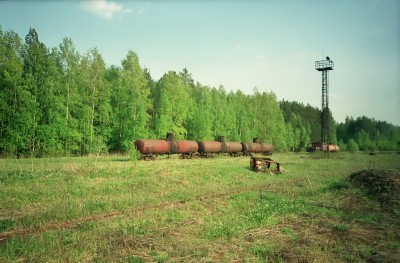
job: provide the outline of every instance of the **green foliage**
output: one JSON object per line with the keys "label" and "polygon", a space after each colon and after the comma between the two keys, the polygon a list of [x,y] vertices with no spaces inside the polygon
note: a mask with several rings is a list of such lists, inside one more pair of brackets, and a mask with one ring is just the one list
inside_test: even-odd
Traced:
{"label": "green foliage", "polygon": [[295,113],[292,113],[286,125],[286,138],[287,146],[291,148],[294,151],[304,151],[307,146],[312,142],[310,140],[311,136],[311,129],[309,123],[304,120],[301,116]]}
{"label": "green foliage", "polygon": [[189,120],[187,128],[188,132],[188,139],[191,139],[199,141],[204,140],[212,140],[216,137],[212,130],[213,126],[213,122],[215,117],[212,108],[213,106],[210,88],[201,86],[198,82],[197,86],[193,87],[191,92],[191,96],[194,100],[194,107],[190,107],[193,114]]}
{"label": "green foliage", "polygon": [[359,146],[358,145],[355,141],[354,139],[350,139],[346,146],[347,151],[351,152],[355,152],[359,150]]}
{"label": "green foliage", "polygon": [[111,105],[112,109],[111,116],[111,136],[110,145],[112,151],[126,152],[130,150],[130,142],[140,138],[144,138],[148,137],[150,133],[149,128],[150,117],[148,112],[151,107],[151,103],[149,99],[150,91],[148,87],[148,81],[143,70],[140,66],[138,56],[134,52],[130,50],[127,55],[126,59],[122,60],[122,69],[112,66],[107,72],[106,78],[112,84],[111,99]]}
{"label": "green foliage", "polygon": [[15,224],[14,220],[10,219],[0,219],[0,232],[1,232],[11,229],[14,225]]}
{"label": "green foliage", "polygon": [[76,50],[72,40],[68,38],[64,38],[62,43],[59,45],[58,58],[60,65],[62,74],[61,81],[61,88],[60,95],[62,99],[63,109],[63,127],[60,127],[61,133],[61,139],[63,142],[63,147],[65,154],[76,154],[79,152],[82,135],[79,131],[80,114],[79,113],[83,97],[78,92],[79,88],[78,83],[79,83],[80,73],[79,67],[81,58],[79,54]]}
{"label": "green foliage", "polygon": [[129,149],[129,154],[130,160],[135,161],[139,160],[141,158],[141,154],[133,145],[133,143],[130,143],[131,147]]}
{"label": "green foliage", "polygon": [[[195,83],[187,69],[179,73],[169,72],[156,82],[152,80],[149,71],[140,67],[138,56],[131,49],[119,67],[112,66],[107,69],[101,55],[97,49],[91,49],[82,56],[77,52],[71,39],[65,38],[58,48],[53,48],[50,52],[40,40],[35,29],[30,29],[24,45],[15,33],[2,33],[2,52],[9,68],[2,72],[2,87],[7,88],[0,98],[2,108],[0,133],[6,140],[2,141],[0,147],[2,154],[38,156],[81,155],[92,153],[98,154],[106,151],[130,152],[130,143],[139,138],[163,138],[167,132],[173,132],[177,139],[214,140],[217,135],[223,135],[229,141],[251,141],[255,136],[266,142],[273,142],[277,150],[284,150],[286,146],[285,125],[275,94],[266,92],[260,93],[255,89],[253,95],[246,95],[240,91],[227,93],[223,87],[211,88]],[[301,135],[305,131],[303,127],[299,127]]]}
{"label": "green foliage", "polygon": [[341,140],[338,141],[338,146],[339,146],[341,151],[346,151],[347,149],[347,145]]}
{"label": "green foliage", "polygon": [[400,127],[388,123],[383,121],[377,121],[364,116],[355,119],[347,117],[344,123],[339,124],[337,132],[338,139],[348,144],[352,138],[358,145],[360,150],[364,151],[379,150],[386,150],[391,151],[400,150]]}
{"label": "green foliage", "polygon": [[338,191],[344,189],[346,189],[350,187],[348,180],[337,180],[339,181],[334,181],[329,184],[324,190],[329,191]]}
{"label": "green foliage", "polygon": [[236,116],[233,105],[229,103],[227,93],[221,85],[218,89],[215,88],[211,89],[212,110],[213,114],[212,125],[212,130],[213,136],[225,135],[227,140],[237,141],[239,140],[236,127]]}
{"label": "green foliage", "polygon": [[153,261],[156,262],[160,263],[164,262],[168,262],[169,260],[169,255],[165,252],[152,251]]}
{"label": "green foliage", "polygon": [[337,223],[339,224],[332,225],[332,229],[337,232],[345,232],[349,230],[349,227],[346,225],[341,223]]}
{"label": "green foliage", "polygon": [[[276,218],[280,216],[286,216],[301,211],[305,211],[305,203],[301,200],[291,200],[271,194],[265,193],[250,192],[248,193],[238,194],[232,198],[230,210],[226,212],[225,216],[218,217],[217,219],[213,218],[209,220],[209,226],[205,231],[209,239],[222,238],[230,238],[247,229],[251,229],[266,226],[271,226],[276,224]],[[241,212],[240,216],[236,217],[234,215],[236,210],[240,210]]]}
{"label": "green foliage", "polygon": [[310,131],[309,138],[310,142],[319,141],[321,138],[321,122],[320,120],[321,116],[321,112],[318,108],[310,106],[309,104],[305,105],[301,103],[282,100],[279,104],[283,114],[285,122],[289,125],[292,121],[293,117],[295,117],[298,119],[295,123],[299,121],[302,122],[302,126],[309,126]]}
{"label": "green foliage", "polygon": [[159,138],[164,137],[167,132],[172,132],[177,139],[182,139],[187,137],[187,130],[186,125],[192,114],[191,109],[193,104],[192,99],[190,96],[190,88],[186,83],[184,77],[181,75],[176,74],[176,72],[170,71],[163,76],[158,82],[156,87],[157,91],[157,96],[154,102],[156,106],[155,111],[155,126],[156,136]]}
{"label": "green foliage", "polygon": [[23,44],[21,38],[14,32],[3,32],[0,26],[0,116],[0,150],[2,154],[12,156],[21,154],[25,154],[28,150],[29,140],[30,133],[28,129],[31,118],[28,106],[32,104],[32,99],[23,82],[23,63],[21,58],[23,51]]}
{"label": "green foliage", "polygon": [[268,221],[270,217],[280,215],[286,215],[291,213],[295,213],[304,209],[304,202],[298,199],[294,200],[289,200],[282,198],[280,198],[275,195],[261,193],[258,198],[254,207],[250,209],[246,214],[246,216],[250,222],[254,222],[255,224],[259,226],[264,224]]}
{"label": "green foliage", "polygon": [[[185,68],[180,72],[169,71],[158,81],[153,80],[148,69],[141,68],[138,55],[130,49],[120,65],[107,67],[99,51],[95,47],[82,55],[76,51],[74,44],[70,38],[64,38],[58,47],[48,48],[41,41],[35,29],[30,28],[24,42],[14,31],[3,31],[0,26],[0,155],[5,156],[36,157],[82,155],[114,152],[131,153],[131,142],[139,138],[164,138],[167,132],[174,132],[176,139],[213,140],[220,134],[228,141],[251,141],[256,136],[264,142],[273,143],[275,151],[303,151],[311,142],[320,140],[320,124],[321,112],[316,108],[296,102],[282,101],[278,103],[276,95],[272,92],[261,92],[255,87],[252,94],[244,94],[241,90],[228,92],[222,87],[208,87],[194,81],[190,72]],[[363,151],[378,150],[400,150],[400,128],[387,123],[363,117],[355,119],[347,118],[345,123],[337,125],[329,111],[330,140],[335,143],[339,140],[342,151],[350,144],[350,152],[355,150],[354,142]]]}
{"label": "green foliage", "polygon": [[127,224],[121,224],[120,228],[121,232],[121,234],[126,236],[129,235],[135,235],[144,236],[148,231],[149,220],[144,220],[143,221],[135,223],[136,224],[131,224],[125,225]]}
{"label": "green foliage", "polygon": [[361,130],[357,132],[354,136],[354,138],[357,143],[360,147],[360,150],[367,151],[373,150],[374,146],[368,134],[362,129]]}
{"label": "green foliage", "polygon": [[286,262],[275,252],[275,248],[271,246],[261,245],[255,244],[250,248],[250,252],[255,255],[259,258],[267,261],[268,262]]}

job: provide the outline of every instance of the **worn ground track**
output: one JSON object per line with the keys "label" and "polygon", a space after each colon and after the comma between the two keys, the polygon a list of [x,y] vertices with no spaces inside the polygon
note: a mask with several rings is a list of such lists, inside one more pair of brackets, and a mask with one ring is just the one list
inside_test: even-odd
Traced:
{"label": "worn ground track", "polygon": [[258,187],[252,187],[239,189],[226,192],[208,195],[198,195],[191,199],[187,200],[179,200],[168,202],[164,202],[156,205],[139,207],[123,211],[116,211],[109,213],[102,214],[88,217],[84,217],[72,220],[65,221],[63,222],[45,225],[33,230],[13,230],[0,233],[0,245],[6,243],[10,239],[15,236],[19,236],[21,237],[38,234],[50,231],[61,229],[70,229],[77,228],[81,224],[87,222],[92,222],[111,219],[116,217],[120,217],[126,214],[132,213],[143,212],[151,210],[163,209],[168,207],[175,206],[179,206],[183,205],[188,202],[195,201],[200,201],[212,199],[217,199],[233,195],[244,192],[253,191],[262,191],[268,189],[269,185]]}

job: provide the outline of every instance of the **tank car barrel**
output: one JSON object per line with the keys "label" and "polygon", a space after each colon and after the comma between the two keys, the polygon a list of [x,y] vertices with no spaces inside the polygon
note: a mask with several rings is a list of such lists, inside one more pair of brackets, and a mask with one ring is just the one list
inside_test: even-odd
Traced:
{"label": "tank car barrel", "polygon": [[238,153],[242,151],[242,144],[238,142],[227,142],[223,143],[223,152],[226,153]]}
{"label": "tank car barrel", "polygon": [[222,146],[221,142],[215,141],[200,141],[202,142],[198,142],[198,149],[199,153],[203,154],[204,153],[217,153],[222,152]]}
{"label": "tank car barrel", "polygon": [[142,154],[164,154],[169,153],[170,149],[170,144],[168,141],[164,140],[157,140],[143,139],[139,139],[135,141],[135,146],[138,151]]}
{"label": "tank car barrel", "polygon": [[163,154],[181,154],[190,155],[198,151],[198,145],[196,141],[184,140],[174,140],[173,135],[169,135],[168,140],[162,140],[140,139],[136,140],[134,144],[136,148],[143,156],[147,156]]}
{"label": "tank car barrel", "polygon": [[185,154],[190,153],[194,153],[198,151],[198,144],[196,141],[184,140],[178,140],[177,142],[179,146],[179,150],[177,153]]}
{"label": "tank car barrel", "polygon": [[268,143],[253,142],[253,143],[242,142],[241,145],[242,143],[243,150],[242,148],[243,153],[247,154],[252,153],[259,153],[270,154],[273,152],[273,148],[272,144]]}

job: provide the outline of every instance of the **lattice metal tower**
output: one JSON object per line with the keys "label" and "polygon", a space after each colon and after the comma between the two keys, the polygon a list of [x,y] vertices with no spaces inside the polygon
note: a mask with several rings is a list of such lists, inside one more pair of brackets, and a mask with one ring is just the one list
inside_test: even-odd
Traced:
{"label": "lattice metal tower", "polygon": [[328,89],[329,85],[328,72],[329,70],[333,70],[334,66],[333,60],[332,62],[328,56],[327,55],[326,60],[319,61],[315,61],[315,69],[322,72],[322,106],[321,110],[322,114],[321,119],[321,144],[326,146],[326,150],[328,150],[328,146],[330,138],[329,137],[329,108]]}

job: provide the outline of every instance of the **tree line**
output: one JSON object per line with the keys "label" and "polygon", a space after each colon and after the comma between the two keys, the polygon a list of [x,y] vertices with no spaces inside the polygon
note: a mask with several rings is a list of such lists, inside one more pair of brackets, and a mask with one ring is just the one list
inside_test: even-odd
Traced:
{"label": "tree line", "polygon": [[[380,121],[364,116],[355,118],[347,116],[344,123],[336,123],[330,111],[329,113],[329,137],[332,142],[339,145],[341,150],[356,151],[372,151],[376,150],[393,151],[400,151],[400,127],[389,123],[385,121]],[[301,122],[306,128],[310,127],[311,131],[311,141],[319,141],[321,137],[321,111],[317,108],[297,102],[292,102],[281,100],[280,105],[283,112],[286,123],[292,123],[295,127],[297,122],[301,128]]]}
{"label": "tree line", "polygon": [[[262,141],[273,143],[276,150],[302,150],[313,140],[318,140],[320,111],[316,108],[286,101],[278,102],[274,92],[260,92],[255,88],[252,94],[246,95],[239,90],[227,92],[223,87],[209,87],[194,81],[188,70],[184,69],[180,72],[168,71],[157,81],[152,79],[149,69],[141,67],[136,53],[130,50],[119,66],[107,66],[98,50],[94,48],[83,54],[78,53],[71,38],[64,38],[59,46],[48,48],[41,42],[35,29],[31,28],[23,41],[14,31],[4,31],[0,29],[0,154],[12,156],[30,156],[34,157],[49,156],[84,155],[92,153],[127,152],[132,148],[133,141],[139,138],[165,138],[166,132],[173,132],[178,139],[203,140],[214,140],[217,135],[223,135],[229,141],[251,141],[253,137],[259,137]],[[340,138],[343,145],[349,143],[354,129],[342,128],[339,124]],[[390,139],[397,138],[385,133],[384,145],[391,145]],[[336,125],[332,117],[332,139],[336,141]],[[398,127],[386,123],[385,129],[389,126],[398,137],[399,132]],[[360,140],[359,146],[361,150],[363,146]],[[342,137],[343,130],[347,137]]]}
{"label": "tree line", "polygon": [[400,127],[394,125],[383,121],[379,121],[363,116],[355,119],[351,117],[347,117],[344,123],[340,123],[337,127],[338,142],[344,150],[353,151],[359,151],[357,150],[366,151],[380,150],[391,151],[400,151]]}

